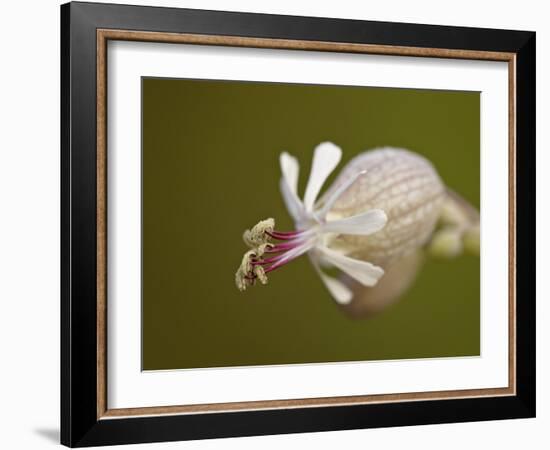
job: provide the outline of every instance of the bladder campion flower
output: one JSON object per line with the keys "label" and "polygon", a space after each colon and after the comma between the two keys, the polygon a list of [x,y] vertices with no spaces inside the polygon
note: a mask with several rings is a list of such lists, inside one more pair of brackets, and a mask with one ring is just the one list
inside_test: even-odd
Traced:
{"label": "bladder campion flower", "polygon": [[[448,196],[446,189],[431,163],[421,156],[406,150],[386,147],[365,152],[351,160],[332,184],[319,199],[319,194],[326,180],[339,163],[342,155],[341,149],[332,143],[324,142],[315,147],[310,174],[302,201],[298,194],[299,165],[296,158],[285,152],[280,155],[281,172],[280,189],[287,209],[295,224],[295,231],[282,231],[275,229],[275,220],[271,218],[261,221],[243,235],[244,242],[250,249],[244,255],[235,277],[237,288],[242,291],[257,282],[267,284],[267,274],[286,265],[307,252],[313,266],[333,298],[340,304],[350,304],[354,291],[342,279],[350,279],[365,287],[373,288],[385,273],[385,269],[426,244],[431,238]],[[453,241],[453,236],[443,236],[439,254],[445,254],[447,241]],[[338,268],[344,276],[336,278],[325,272],[327,268]],[[457,229],[452,227],[445,232]]]}

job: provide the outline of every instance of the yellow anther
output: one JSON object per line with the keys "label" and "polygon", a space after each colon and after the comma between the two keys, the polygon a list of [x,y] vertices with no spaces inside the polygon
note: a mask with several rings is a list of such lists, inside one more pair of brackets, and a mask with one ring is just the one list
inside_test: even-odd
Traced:
{"label": "yellow anther", "polygon": [[269,242],[270,238],[266,232],[271,232],[274,230],[275,222],[273,218],[269,218],[261,221],[257,224],[251,229],[244,232],[243,236],[243,240],[247,246],[254,249],[261,245]]}
{"label": "yellow anther", "polygon": [[260,265],[256,265],[253,270],[255,272],[254,273],[258,279],[263,285],[267,284],[268,280],[267,276],[262,266]]}

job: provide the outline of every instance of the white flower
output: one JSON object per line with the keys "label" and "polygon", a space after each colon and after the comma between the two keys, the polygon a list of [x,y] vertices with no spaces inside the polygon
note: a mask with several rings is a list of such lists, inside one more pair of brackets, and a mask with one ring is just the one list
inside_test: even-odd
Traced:
{"label": "white flower", "polygon": [[[250,230],[246,231],[242,239],[252,249],[246,253],[236,275],[236,285],[241,291],[258,280],[264,284],[268,281],[266,274],[307,253],[315,269],[332,296],[338,303],[347,304],[352,300],[353,293],[344,283],[322,271],[326,267],[335,267],[365,286],[371,287],[375,285],[384,273],[383,269],[366,261],[352,258],[335,249],[330,247],[330,243],[337,235],[370,235],[382,229],[388,220],[385,212],[379,209],[372,209],[357,215],[336,220],[327,220],[327,215],[338,198],[360,177],[367,172],[361,171],[352,176],[320,203],[316,201],[324,183],[339,163],[341,158],[342,150],[331,142],[323,142],[315,148],[311,170],[303,200],[299,199],[297,190],[299,171],[299,165],[296,158],[285,152],[280,155],[280,164],[283,176],[280,181],[280,189],[287,208],[296,225],[296,231],[284,232],[274,230],[275,221],[271,218],[260,222]],[[275,244],[271,240],[281,241]]]}

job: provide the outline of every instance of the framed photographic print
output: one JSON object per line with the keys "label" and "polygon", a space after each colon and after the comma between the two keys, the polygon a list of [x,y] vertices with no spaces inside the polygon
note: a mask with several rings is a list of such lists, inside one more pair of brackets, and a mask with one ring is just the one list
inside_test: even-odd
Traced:
{"label": "framed photographic print", "polygon": [[70,2],[61,7],[62,119],[61,441],[70,447],[531,417],[535,416],[535,33],[530,32]]}

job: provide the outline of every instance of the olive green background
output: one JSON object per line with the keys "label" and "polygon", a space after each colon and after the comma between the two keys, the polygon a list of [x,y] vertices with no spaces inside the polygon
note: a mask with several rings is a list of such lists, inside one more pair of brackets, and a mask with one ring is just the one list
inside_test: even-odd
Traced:
{"label": "olive green background", "polygon": [[277,157],[283,149],[297,156],[301,165],[300,192],[304,191],[314,146],[323,141],[330,140],[343,148],[343,160],[325,187],[350,158],[367,149],[384,145],[404,147],[422,154],[433,162],[445,183],[479,208],[480,166],[480,101],[478,92],[465,92],[222,81],[144,78],[142,82],[143,130],[143,250],[142,261],[143,289],[143,366],[144,370],[414,358],[480,355],[479,257],[463,256],[451,261],[428,261],[413,286],[401,300],[378,315],[367,319],[352,319],[340,312],[305,256],[271,274],[268,286],[258,285],[241,294],[234,285],[235,272],[246,249],[241,238],[242,232],[264,218],[275,217],[278,229],[293,228],[277,187],[281,176]]}

